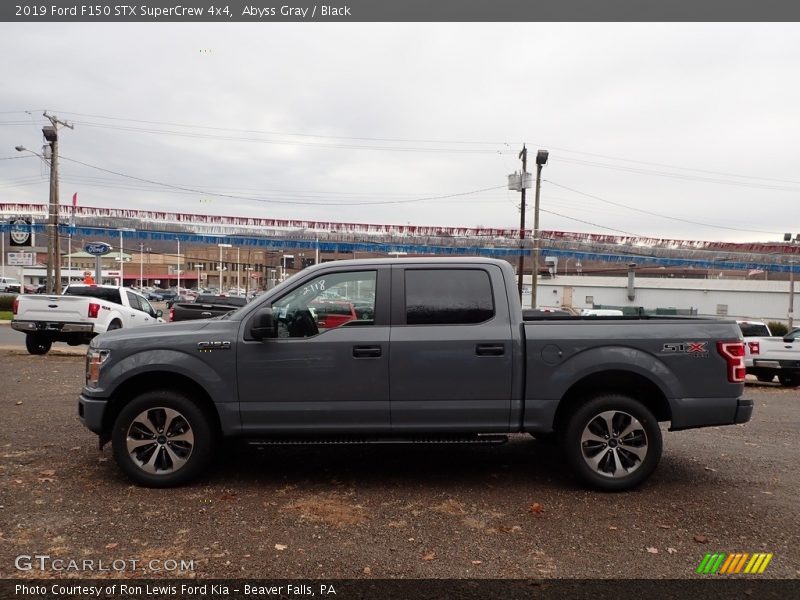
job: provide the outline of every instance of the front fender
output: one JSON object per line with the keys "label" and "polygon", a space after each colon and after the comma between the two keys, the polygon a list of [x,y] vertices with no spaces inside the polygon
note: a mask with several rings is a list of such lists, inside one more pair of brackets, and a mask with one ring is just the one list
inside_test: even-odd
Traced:
{"label": "front fender", "polygon": [[133,378],[146,373],[172,373],[190,379],[203,388],[215,404],[235,402],[237,397],[235,378],[223,378],[222,372],[235,373],[235,368],[233,364],[234,352],[229,353],[231,358],[223,362],[207,360],[210,355],[196,355],[177,350],[165,349],[156,349],[139,352],[125,357],[118,362],[113,363],[107,371],[104,368],[100,382],[101,386],[107,382],[107,387],[99,387],[92,390],[92,395],[111,398],[129,381]]}

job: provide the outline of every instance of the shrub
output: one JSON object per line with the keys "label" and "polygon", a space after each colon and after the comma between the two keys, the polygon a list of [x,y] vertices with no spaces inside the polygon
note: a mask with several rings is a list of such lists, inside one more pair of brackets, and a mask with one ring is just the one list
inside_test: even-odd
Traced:
{"label": "shrub", "polygon": [[0,310],[11,311],[14,298],[16,298],[16,294],[0,294]]}
{"label": "shrub", "polygon": [[780,337],[785,336],[788,332],[788,326],[780,322],[771,321],[767,323],[767,324],[773,336]]}

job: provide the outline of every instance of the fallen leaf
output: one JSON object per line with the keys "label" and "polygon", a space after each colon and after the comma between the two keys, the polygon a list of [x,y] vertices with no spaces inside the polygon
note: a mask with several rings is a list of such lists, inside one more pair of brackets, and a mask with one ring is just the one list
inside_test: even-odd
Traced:
{"label": "fallen leaf", "polygon": [[277,550],[282,551],[286,549],[287,549],[288,546],[281,544],[275,544],[274,548]]}
{"label": "fallen leaf", "polygon": [[706,543],[709,541],[708,540],[707,536],[703,535],[695,535],[694,537],[694,541],[698,543]]}
{"label": "fallen leaf", "polygon": [[422,555],[421,559],[425,561],[430,561],[435,560],[436,557],[435,552],[431,551]]}
{"label": "fallen leaf", "polygon": [[49,483],[54,482],[54,479],[53,478],[45,477],[41,477],[37,480],[41,483]]}
{"label": "fallen leaf", "polygon": [[482,561],[478,560],[474,560],[470,562],[474,565],[478,565],[482,564]]}
{"label": "fallen leaf", "polygon": [[363,574],[368,575],[372,574],[371,573],[371,569],[369,566],[365,566],[363,570]]}
{"label": "fallen leaf", "polygon": [[22,401],[18,401],[17,400],[16,405],[18,405],[18,406],[23,404],[23,402]]}
{"label": "fallen leaf", "polygon": [[667,551],[669,554],[673,554],[677,553],[677,550],[675,548],[669,547],[668,546]]}
{"label": "fallen leaf", "polygon": [[711,472],[716,472],[716,469],[709,467],[704,467],[704,470]]}
{"label": "fallen leaf", "polygon": [[658,553],[658,549],[654,547],[647,547],[647,552],[652,554],[656,554]]}
{"label": "fallen leaf", "polygon": [[618,527],[614,526],[609,526],[608,529],[614,531],[618,530]]}
{"label": "fallen leaf", "polygon": [[532,504],[529,507],[529,512],[530,512],[536,515],[540,515],[543,511],[543,505],[537,502]]}
{"label": "fallen leaf", "polygon": [[48,470],[44,470],[40,471],[40,474],[44,476],[51,476],[55,475],[55,470],[51,469],[46,469]]}
{"label": "fallen leaf", "polygon": [[108,549],[113,549],[117,547],[118,547],[119,544],[115,542],[116,543],[110,543],[105,545],[105,548]]}
{"label": "fallen leaf", "polygon": [[663,529],[669,529],[673,526],[669,525],[663,524],[658,524],[657,527]]}

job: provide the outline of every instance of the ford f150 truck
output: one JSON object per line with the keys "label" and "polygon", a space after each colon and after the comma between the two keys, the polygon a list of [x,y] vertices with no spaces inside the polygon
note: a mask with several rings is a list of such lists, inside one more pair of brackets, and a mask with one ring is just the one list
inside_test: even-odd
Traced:
{"label": "ford f150 truck", "polygon": [[[265,443],[330,443],[348,441],[496,442],[517,431],[557,438],[580,481],[600,490],[626,490],[643,482],[655,470],[662,451],[661,422],[669,422],[672,430],[741,423],[750,420],[753,402],[742,397],[745,374],[743,341],[735,321],[699,318],[593,317],[566,316],[524,321],[512,268],[507,262],[489,259],[397,259],[328,262],[307,268],[240,309],[217,318],[173,324],[137,332],[115,331],[93,338],[86,356],[86,381],[78,403],[80,420],[105,443],[111,441],[116,462],[134,482],[148,486],[171,486],[190,481],[209,462],[220,439],[234,436]],[[330,328],[314,319],[312,308],[320,295],[335,293],[361,309],[360,315]]]}
{"label": "ford f150 truck", "polygon": [[800,331],[794,330],[783,337],[777,337],[773,336],[768,326],[761,321],[741,321],[737,321],[743,335],[746,349],[745,362],[747,373],[756,376],[759,381],[772,382],[776,375],[781,385],[785,387],[795,387],[800,386],[800,338]]}
{"label": "ford f150 truck", "polygon": [[86,344],[97,334],[116,329],[141,327],[163,321],[162,311],[154,309],[144,297],[127,288],[101,285],[71,284],[65,289],[63,295],[21,295],[16,298],[12,306],[13,318],[10,327],[26,334],[26,346],[29,353],[39,355],[46,354],[56,340],[72,345]]}

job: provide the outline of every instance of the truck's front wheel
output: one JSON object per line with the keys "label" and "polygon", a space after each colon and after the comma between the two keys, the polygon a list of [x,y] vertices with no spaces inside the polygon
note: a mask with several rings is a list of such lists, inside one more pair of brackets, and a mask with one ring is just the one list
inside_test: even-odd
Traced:
{"label": "truck's front wheel", "polygon": [[33,355],[43,355],[48,353],[52,346],[52,341],[48,338],[39,334],[26,334],[26,348],[29,353]]}
{"label": "truck's front wheel", "polygon": [[581,405],[568,421],[563,440],[563,444],[568,459],[581,481],[594,488],[604,491],[624,491],[639,485],[650,476],[658,464],[662,450],[662,438],[658,422],[651,412],[641,403],[625,395],[609,394],[596,397]]}
{"label": "truck's front wheel", "polygon": [[135,483],[150,487],[170,487],[184,484],[201,472],[211,457],[213,434],[208,417],[196,404],[181,394],[170,391],[152,391],[141,394],[130,402],[121,410],[114,423],[112,435],[113,452],[116,462]]}

